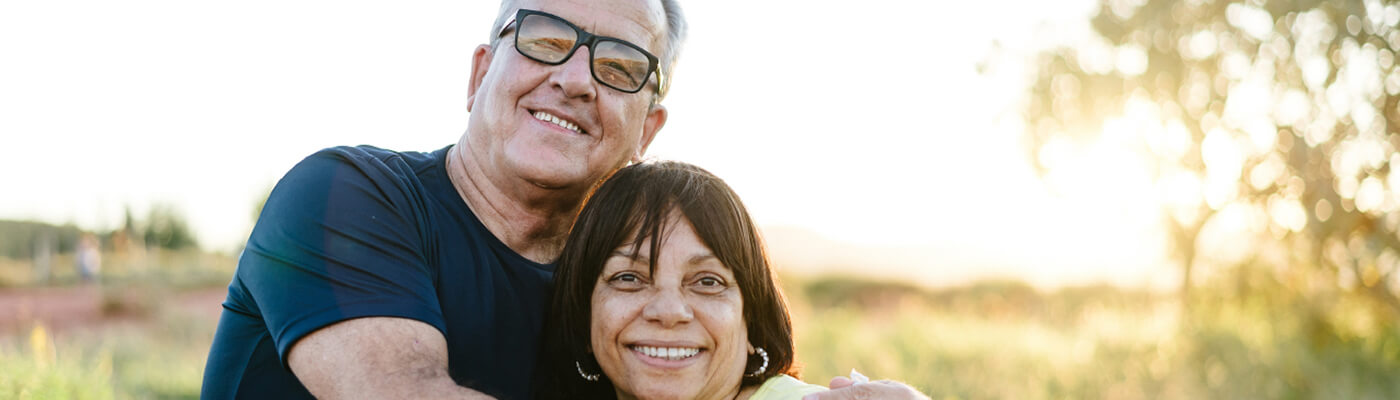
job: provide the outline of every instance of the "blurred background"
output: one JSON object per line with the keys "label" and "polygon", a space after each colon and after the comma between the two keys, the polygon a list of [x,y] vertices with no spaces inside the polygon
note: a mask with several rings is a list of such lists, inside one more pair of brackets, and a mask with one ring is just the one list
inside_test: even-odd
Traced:
{"label": "blurred background", "polygon": [[[761,224],[792,308],[803,376],[816,384],[855,368],[872,377],[902,380],[937,399],[1040,398],[1400,398],[1400,172],[1400,68],[1400,1],[1069,0],[1052,2],[756,1],[685,1],[691,29],[667,104],[671,117],[648,155],[699,164],[730,182]],[[472,48],[488,39],[497,2],[424,1],[407,4],[306,0],[236,2],[58,0],[0,3],[0,333],[0,398],[195,398],[225,288],[262,201],[280,176],[301,158],[327,146],[369,144],[397,150],[435,150],[455,142],[466,126],[465,96]]]}

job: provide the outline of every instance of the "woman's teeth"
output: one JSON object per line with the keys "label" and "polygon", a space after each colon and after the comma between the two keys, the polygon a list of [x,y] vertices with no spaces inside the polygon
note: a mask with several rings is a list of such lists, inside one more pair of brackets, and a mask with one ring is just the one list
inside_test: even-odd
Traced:
{"label": "woman's teeth", "polygon": [[556,116],[542,111],[536,111],[533,116],[542,121],[553,123],[566,129],[573,131],[573,132],[582,134],[583,132],[574,124]]}
{"label": "woman's teeth", "polygon": [[671,348],[643,346],[632,346],[632,349],[650,357],[671,360],[678,360],[688,358],[694,356],[701,351],[697,348]]}

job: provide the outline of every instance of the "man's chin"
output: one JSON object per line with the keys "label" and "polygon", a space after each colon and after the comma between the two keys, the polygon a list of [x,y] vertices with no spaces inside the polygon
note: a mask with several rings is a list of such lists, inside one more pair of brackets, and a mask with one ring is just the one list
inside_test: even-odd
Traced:
{"label": "man's chin", "polygon": [[565,163],[533,163],[517,169],[517,175],[525,181],[538,188],[552,190],[567,190],[571,188],[586,187],[592,182],[596,180],[576,165]]}

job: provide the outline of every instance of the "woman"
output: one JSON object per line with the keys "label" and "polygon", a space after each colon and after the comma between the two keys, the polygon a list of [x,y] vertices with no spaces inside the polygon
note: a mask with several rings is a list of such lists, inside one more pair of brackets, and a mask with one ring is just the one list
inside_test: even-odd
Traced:
{"label": "woman", "polygon": [[790,320],[752,221],[735,193],[720,179],[698,167],[674,161],[636,164],[620,170],[596,191],[578,217],[556,267],[555,290],[546,323],[540,370],[541,398],[599,398],[794,399],[826,388],[804,383],[791,377],[794,351]]}

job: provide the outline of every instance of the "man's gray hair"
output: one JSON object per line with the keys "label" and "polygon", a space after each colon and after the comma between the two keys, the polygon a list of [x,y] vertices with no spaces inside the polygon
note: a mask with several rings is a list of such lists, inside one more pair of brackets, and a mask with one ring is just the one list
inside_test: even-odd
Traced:
{"label": "man's gray hair", "polygon": [[[665,15],[667,35],[666,41],[663,46],[662,53],[658,55],[662,75],[666,77],[659,91],[663,97],[668,91],[672,78],[673,68],[678,57],[688,29],[682,8],[678,5],[678,0],[660,0]],[[510,4],[513,0],[502,0],[498,12],[498,16],[493,24],[488,43],[494,48],[499,40],[499,35],[505,24],[512,16]]]}

